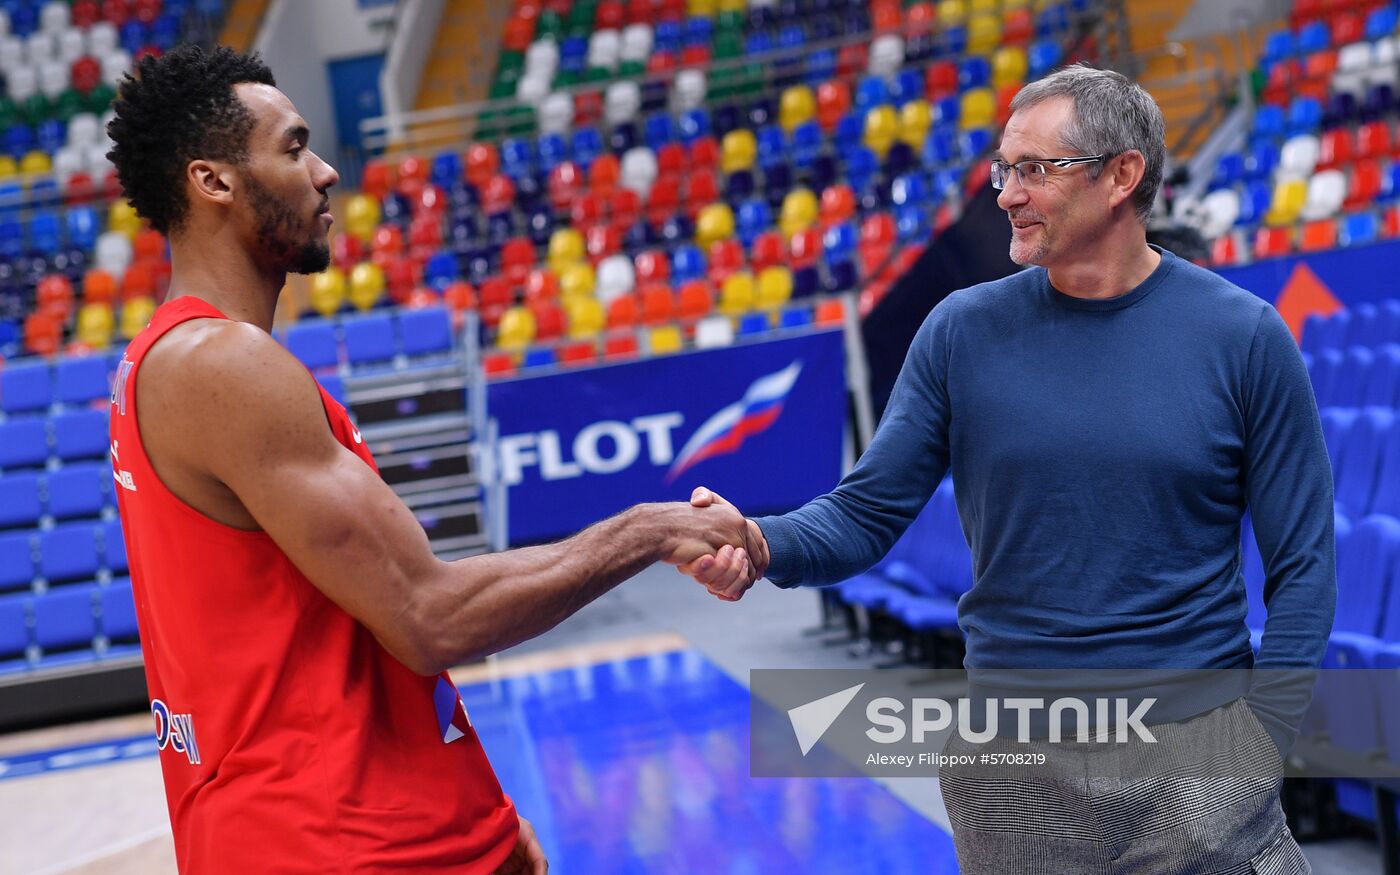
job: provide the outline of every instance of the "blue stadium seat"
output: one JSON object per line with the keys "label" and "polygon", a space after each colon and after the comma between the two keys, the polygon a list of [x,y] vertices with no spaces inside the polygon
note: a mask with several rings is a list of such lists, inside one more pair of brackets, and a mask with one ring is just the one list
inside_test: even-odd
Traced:
{"label": "blue stadium seat", "polygon": [[1376,478],[1376,486],[1371,502],[1372,513],[1380,513],[1400,517],[1400,428],[1393,425],[1382,444]]}
{"label": "blue stadium seat", "polygon": [[32,363],[10,363],[0,369],[0,412],[11,414],[46,410],[52,402],[51,369],[46,361],[36,361]]}
{"label": "blue stadium seat", "polygon": [[352,366],[360,366],[385,363],[392,360],[395,354],[394,328],[391,316],[386,310],[348,318],[343,323],[344,338],[348,364]]}
{"label": "blue stadium seat", "polygon": [[96,633],[94,602],[96,587],[88,585],[55,589],[34,597],[32,604],[36,642],[45,653],[90,648]]}
{"label": "blue stadium seat", "polygon": [[813,320],[812,312],[804,307],[794,307],[783,310],[780,317],[780,328],[800,328],[810,325]]}
{"label": "blue stadium seat", "polygon": [[1374,242],[1378,239],[1380,232],[1379,222],[1376,216],[1370,213],[1356,213],[1347,216],[1343,219],[1339,232],[1339,243],[1343,246],[1354,246],[1363,245]]}
{"label": "blue stadium seat", "polygon": [[536,346],[527,350],[522,361],[522,368],[554,366],[558,364],[556,352],[552,348]]}
{"label": "blue stadium seat", "polygon": [[9,471],[16,468],[43,467],[48,457],[48,435],[45,419],[37,417],[23,418],[0,422],[0,471]]}
{"label": "blue stadium seat", "polygon": [[1375,357],[1373,352],[1365,347],[1351,346],[1345,350],[1343,360],[1332,387],[1329,403],[1339,406],[1361,406],[1366,382],[1369,376]]}
{"label": "blue stadium seat", "polygon": [[1270,65],[1274,63],[1294,56],[1298,52],[1293,32],[1289,29],[1285,28],[1270,33],[1266,40],[1264,50],[1260,59],[1262,64]]}
{"label": "blue stadium seat", "polygon": [[1387,407],[1400,407],[1400,344],[1391,343],[1377,347],[1361,395],[1361,404]]}
{"label": "blue stadium seat", "polygon": [[6,475],[0,475],[0,529],[33,526],[39,519],[42,513],[40,503],[39,478],[36,473],[17,472]]}
{"label": "blue stadium seat", "polygon": [[1283,108],[1270,104],[1265,104],[1256,110],[1252,135],[1252,143],[1282,137],[1285,131],[1285,116]]}
{"label": "blue stadium seat", "polygon": [[338,363],[339,357],[334,326],[331,322],[322,320],[297,322],[287,329],[286,344],[289,351],[307,367],[314,371],[325,368],[334,368]]}
{"label": "blue stadium seat", "polygon": [[0,599],[0,671],[27,667],[23,662],[29,643],[29,630],[28,613],[30,601],[29,597],[7,596]]}
{"label": "blue stadium seat", "polygon": [[107,457],[110,451],[108,416],[106,410],[82,409],[58,414],[52,418],[55,445],[54,454],[64,461]]}
{"label": "blue stadium seat", "polygon": [[1341,369],[1345,360],[1344,352],[1335,348],[1324,348],[1313,353],[1313,361],[1309,373],[1317,403],[1321,407],[1335,405],[1333,398],[1337,376]]}
{"label": "blue stadium seat", "polygon": [[112,643],[135,643],[138,639],[138,625],[131,582],[127,579],[122,579],[100,589],[99,603],[102,634]]}
{"label": "blue stadium seat", "polygon": [[111,389],[108,380],[108,360],[105,356],[89,355],[59,359],[54,369],[55,397],[58,402],[65,404],[81,404],[109,397]]}
{"label": "blue stadium seat", "polygon": [[51,583],[94,578],[99,568],[96,535],[96,527],[88,523],[70,523],[39,534],[39,574]]}
{"label": "blue stadium seat", "polygon": [[108,501],[107,483],[112,480],[112,470],[108,465],[91,463],[71,465],[51,472],[46,477],[48,513],[57,520],[98,516]]}
{"label": "blue stadium seat", "polygon": [[1359,409],[1351,408],[1323,407],[1320,412],[1325,441],[1334,476],[1339,467],[1340,452],[1346,440],[1346,436],[1359,414]]}
{"label": "blue stadium seat", "polygon": [[1344,312],[1328,316],[1316,314],[1309,315],[1305,321],[1301,345],[1304,352],[1314,353],[1323,349],[1338,348],[1344,345],[1344,332],[1349,318]]}
{"label": "blue stadium seat", "polygon": [[103,523],[101,527],[103,546],[103,566],[114,576],[124,574],[129,570],[127,552],[121,525],[119,519],[112,519]]}
{"label": "blue stadium seat", "polygon": [[346,390],[344,381],[338,374],[324,373],[316,376],[317,381],[322,385],[330,396],[343,406],[346,404]]}
{"label": "blue stadium seat", "polygon": [[0,534],[0,591],[29,588],[35,574],[32,551],[32,538],[30,532]]}
{"label": "blue stadium seat", "polygon": [[1382,454],[1394,425],[1395,411],[1383,408],[1367,408],[1362,410],[1347,433],[1339,456],[1335,495],[1337,503],[1351,516],[1358,517],[1370,512],[1381,467]]}
{"label": "blue stadium seat", "polygon": [[1250,181],[1268,180],[1272,175],[1280,160],[1281,154],[1281,148],[1277,143],[1271,140],[1262,140],[1252,144],[1245,165],[1246,179]]}
{"label": "blue stadium seat", "polygon": [[766,333],[771,327],[768,314],[760,312],[746,314],[740,318],[737,330],[737,336],[751,336]]}
{"label": "blue stadium seat", "polygon": [[453,340],[450,314],[444,307],[429,307],[402,311],[399,315],[399,331],[402,353],[410,358],[448,353],[452,350]]}

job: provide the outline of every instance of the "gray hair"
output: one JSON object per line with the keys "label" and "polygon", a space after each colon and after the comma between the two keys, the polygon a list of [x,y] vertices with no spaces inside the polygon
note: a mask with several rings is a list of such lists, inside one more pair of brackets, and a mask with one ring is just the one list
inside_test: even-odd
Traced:
{"label": "gray hair", "polygon": [[[1165,123],[1161,110],[1151,95],[1139,85],[1115,71],[1096,69],[1085,64],[1077,64],[1059,70],[1022,88],[1009,105],[1012,112],[1030,108],[1057,97],[1070,97],[1074,111],[1060,134],[1064,146],[1079,155],[1116,155],[1135,149],[1145,157],[1145,172],[1132,196],[1134,208],[1140,221],[1147,223],[1163,178],[1165,159]],[[1103,163],[1089,169],[1093,179],[1102,173]]]}

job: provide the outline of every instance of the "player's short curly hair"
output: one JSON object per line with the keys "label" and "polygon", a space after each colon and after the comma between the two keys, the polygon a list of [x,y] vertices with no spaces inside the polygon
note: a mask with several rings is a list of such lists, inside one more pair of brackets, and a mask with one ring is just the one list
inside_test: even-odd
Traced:
{"label": "player's short curly hair", "polygon": [[196,46],[182,46],[158,58],[144,57],[138,65],[135,76],[123,77],[114,106],[115,116],[106,127],[114,145],[106,156],[115,165],[122,188],[139,215],[164,234],[180,228],[189,207],[183,176],[190,161],[200,159],[240,162],[247,157],[249,136],[255,119],[233,90],[240,83],[276,84],[270,69],[255,55],[247,55],[222,46],[207,52]]}

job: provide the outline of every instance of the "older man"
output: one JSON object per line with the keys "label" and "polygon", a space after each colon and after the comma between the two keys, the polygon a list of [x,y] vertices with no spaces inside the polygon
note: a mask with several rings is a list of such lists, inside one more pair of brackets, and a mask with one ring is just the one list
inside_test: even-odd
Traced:
{"label": "older man", "polygon": [[[830,493],[787,515],[749,521],[749,552],[757,569],[782,587],[833,582],[857,573],[885,554],[950,469],[974,564],[975,586],[958,604],[969,669],[1220,669],[1158,705],[1160,746],[1142,749],[1138,780],[1108,780],[1123,749],[1075,750],[1077,768],[979,781],[945,771],[943,789],[964,873],[1307,872],[1279,805],[1280,756],[1296,734],[1309,693],[1247,669],[1315,669],[1324,651],[1335,602],[1332,484],[1318,417],[1304,365],[1289,331],[1273,307],[1213,274],[1146,244],[1145,224],[1162,178],[1165,122],[1151,96],[1119,74],[1076,65],[1029,85],[1017,95],[991,172],[1013,229],[1011,259],[1037,268],[955,293],[933,310],[914,341],[878,432],[854,470]],[[1251,651],[1239,551],[1240,519],[1249,508],[1267,571],[1267,625],[1257,658]],[[683,567],[722,598],[738,598],[752,582],[738,561],[715,557]],[[1173,758],[1222,749],[1220,781],[1173,772]],[[696,504],[718,499],[698,489]]]}

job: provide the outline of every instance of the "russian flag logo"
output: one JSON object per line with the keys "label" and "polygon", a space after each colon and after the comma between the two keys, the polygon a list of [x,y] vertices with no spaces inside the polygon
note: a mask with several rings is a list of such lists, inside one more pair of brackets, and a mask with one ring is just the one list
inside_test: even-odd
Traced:
{"label": "russian flag logo", "polygon": [[759,378],[746,391],[741,400],[724,408],[710,418],[692,435],[676,458],[667,475],[666,482],[671,483],[687,470],[708,459],[737,451],[747,439],[770,428],[780,417],[785,402],[802,370],[802,360],[796,360],[781,371]]}

